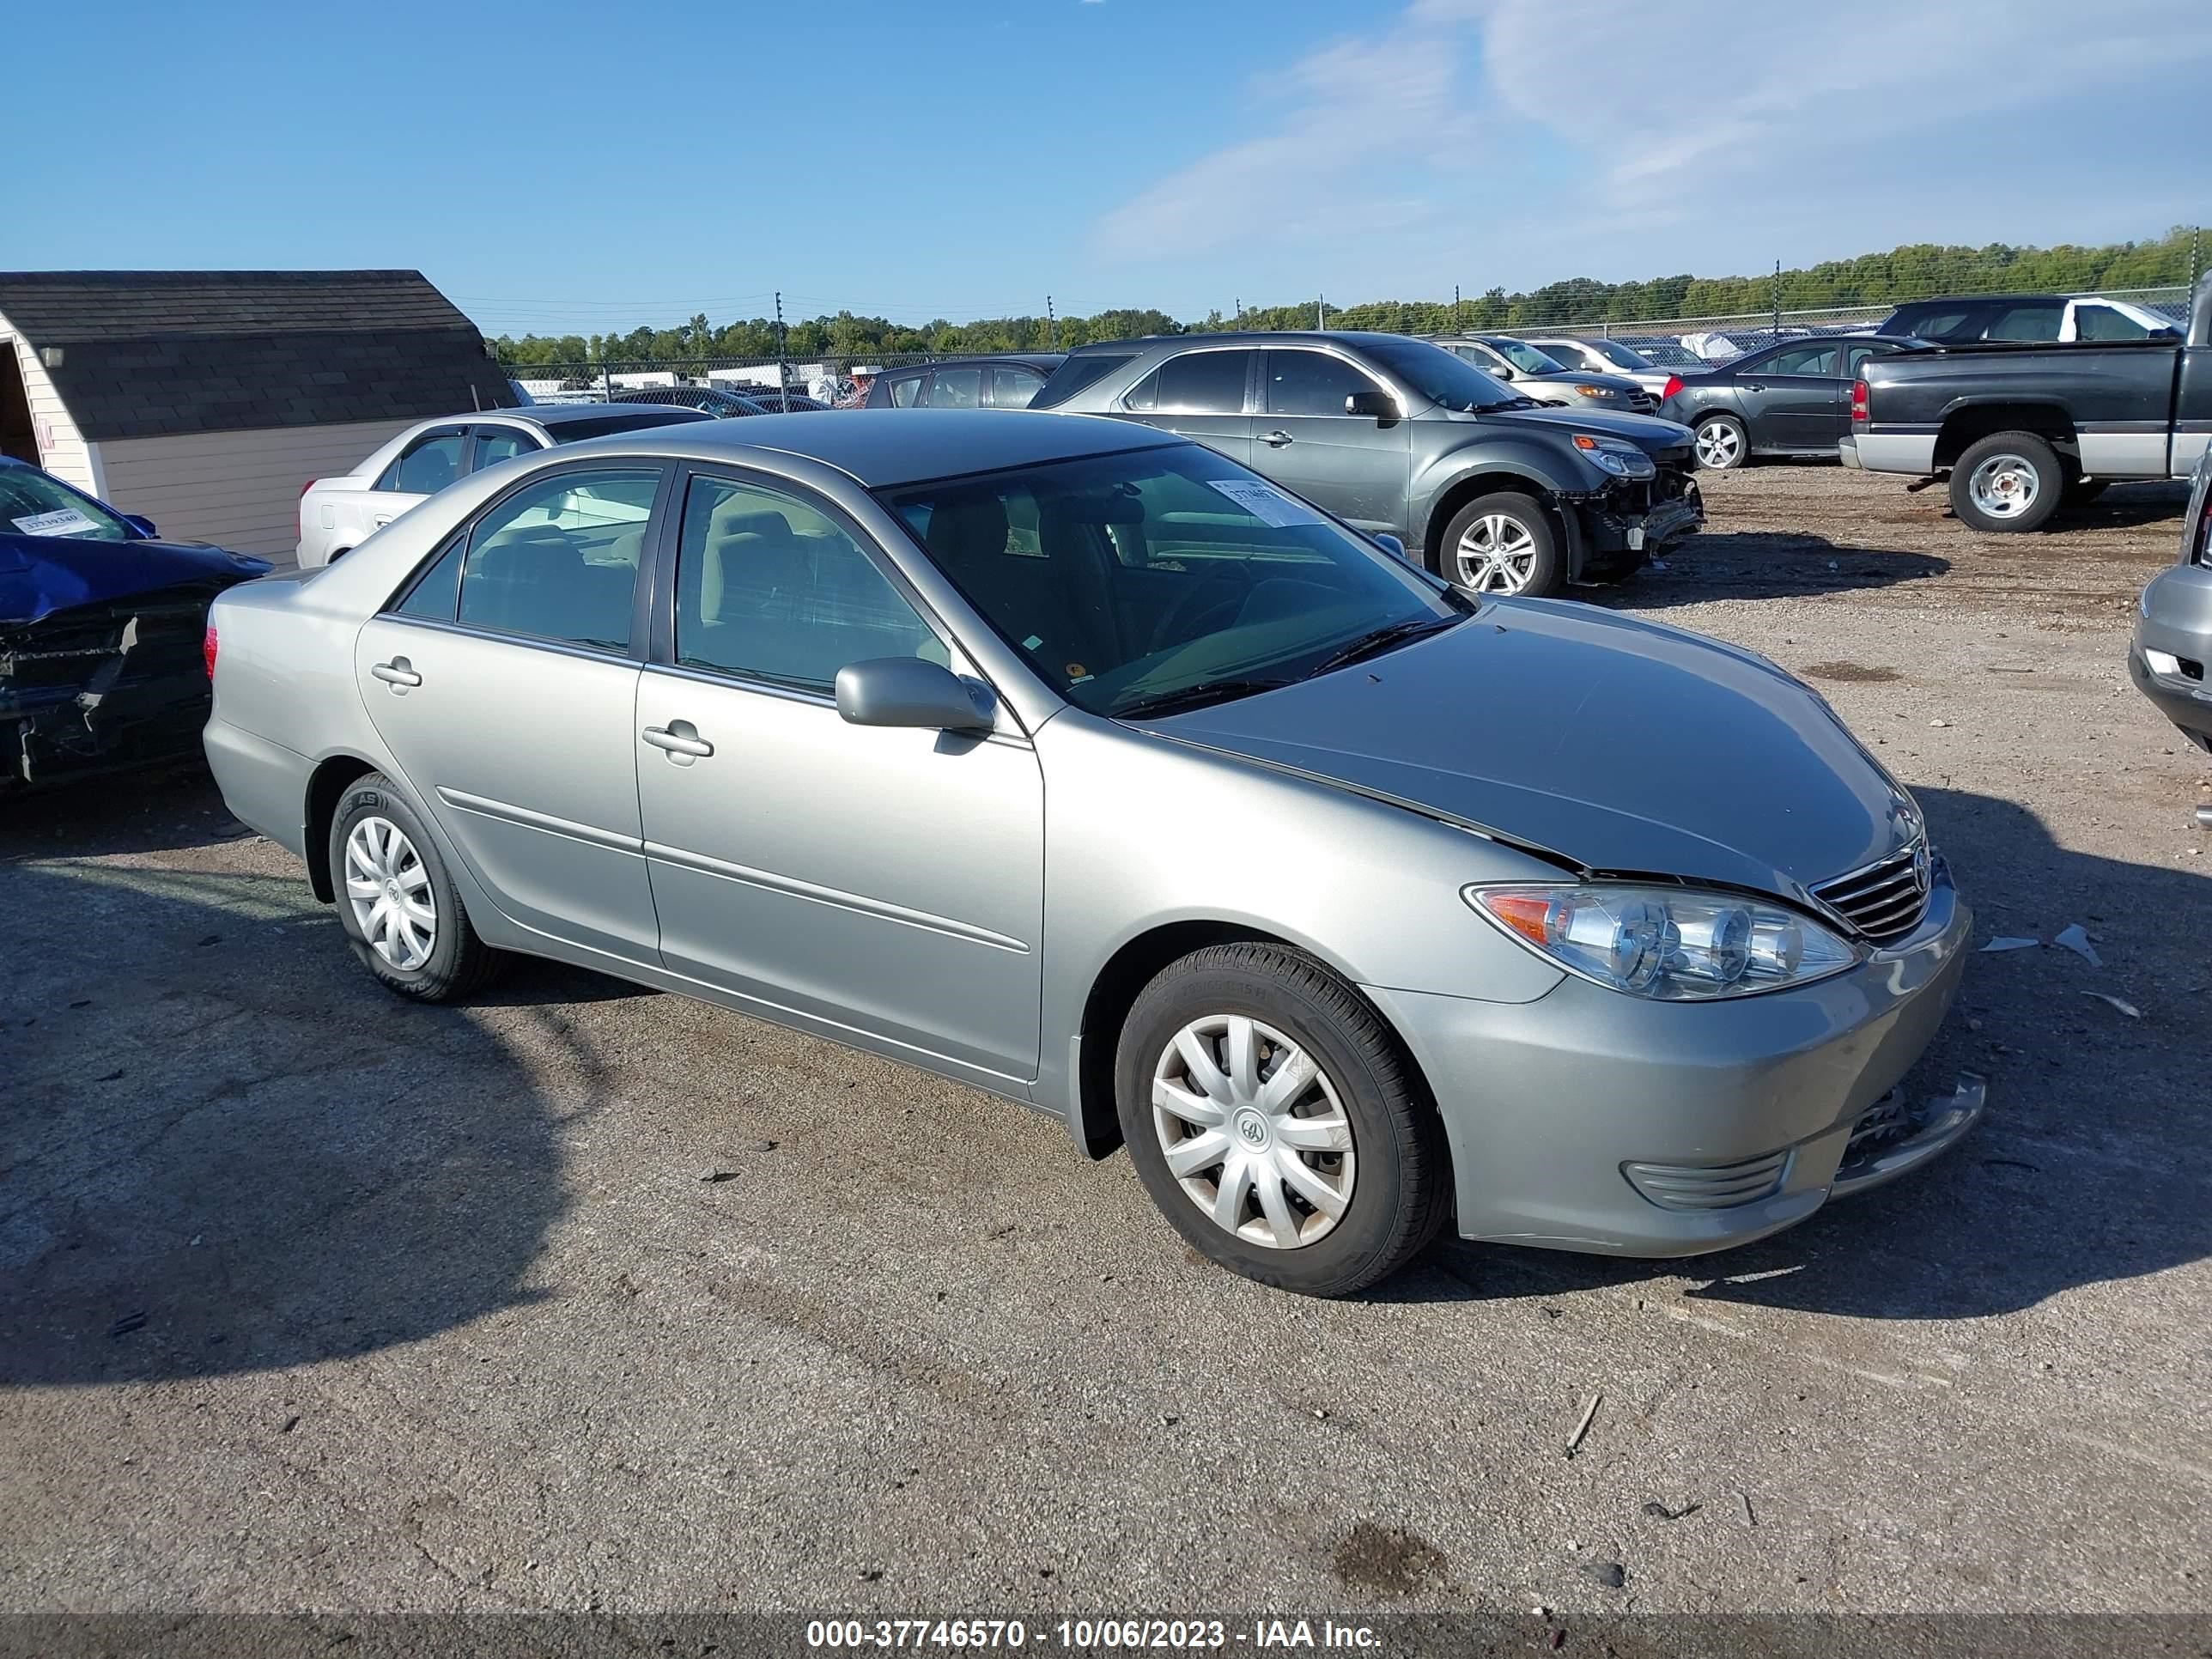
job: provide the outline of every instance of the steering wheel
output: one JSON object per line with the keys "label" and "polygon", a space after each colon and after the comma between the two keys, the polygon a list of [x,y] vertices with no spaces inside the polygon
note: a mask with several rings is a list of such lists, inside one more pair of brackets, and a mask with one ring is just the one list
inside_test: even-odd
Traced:
{"label": "steering wheel", "polygon": [[1171,606],[1153,631],[1148,649],[1155,653],[1194,638],[1208,629],[1231,623],[1254,585],[1248,574],[1216,571],[1204,577]]}

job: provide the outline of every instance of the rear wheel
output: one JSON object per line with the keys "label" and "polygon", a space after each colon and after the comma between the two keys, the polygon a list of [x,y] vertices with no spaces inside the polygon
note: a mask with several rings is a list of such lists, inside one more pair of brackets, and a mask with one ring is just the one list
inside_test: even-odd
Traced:
{"label": "rear wheel", "polygon": [[1264,1284],[1313,1296],[1346,1296],[1370,1287],[1405,1265],[1433,1236],[1449,1203],[1449,1172],[1441,1127],[1418,1077],[1376,1013],[1348,985],[1310,957],[1286,946],[1254,942],[1210,947],[1170,965],[1139,996],[1122,1030],[1116,1058],[1117,1104],[1125,1139],[1148,1194],[1188,1243],[1213,1261]]}
{"label": "rear wheel", "polygon": [[1735,470],[1749,464],[1750,450],[1746,427],[1733,416],[1712,415],[1700,419],[1695,428],[1695,452],[1700,469],[1712,471]]}
{"label": "rear wheel", "polygon": [[388,989],[414,1000],[441,1003],[467,996],[489,981],[506,959],[477,935],[434,841],[413,806],[383,775],[371,773],[354,784],[338,803],[325,849],[341,924],[356,956]]}
{"label": "rear wheel", "polygon": [[1993,532],[2025,532],[2040,528],[2058,507],[2065,488],[2065,475],[2057,453],[2046,441],[2031,433],[2014,431],[1995,434],[1969,447],[1954,464],[1949,484],[1949,497],[1955,516],[1975,529]]}
{"label": "rear wheel", "polygon": [[1481,594],[1543,596],[1556,594],[1565,587],[1566,576],[1559,534],[1549,513],[1536,498],[1516,492],[1497,492],[1476,498],[1453,515],[1443,533],[1441,575],[1466,589]]}

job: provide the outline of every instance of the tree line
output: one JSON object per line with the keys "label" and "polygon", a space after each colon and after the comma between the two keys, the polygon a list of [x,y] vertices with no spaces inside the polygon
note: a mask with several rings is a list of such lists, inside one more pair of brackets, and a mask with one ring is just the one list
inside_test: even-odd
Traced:
{"label": "tree line", "polygon": [[[1513,295],[1498,286],[1462,300],[1389,300],[1325,308],[1326,326],[1422,334],[1462,329],[1572,327],[1664,319],[1882,305],[1951,293],[2132,289],[2185,283],[2197,273],[2197,231],[2179,226],[2160,240],[2096,246],[1957,247],[1922,243],[1759,276],[1697,277],[1686,275],[1615,283],[1578,276]],[[499,336],[494,343],[501,361],[515,365],[787,357],[800,360],[1066,349],[1095,341],[1236,328],[1310,329],[1324,318],[1320,300],[1307,300],[1182,322],[1158,309],[1116,308],[1089,316],[1017,316],[910,326],[846,312],[779,325],[766,317],[715,325],[702,313],[672,328],[639,327],[623,334]]]}

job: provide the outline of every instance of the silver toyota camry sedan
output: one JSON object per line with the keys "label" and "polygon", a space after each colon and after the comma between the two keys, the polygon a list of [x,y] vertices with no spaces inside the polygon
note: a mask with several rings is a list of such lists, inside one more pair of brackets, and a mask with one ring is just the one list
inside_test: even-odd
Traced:
{"label": "silver toyota camry sedan", "polygon": [[1814,693],[1757,655],[1573,603],[1473,599],[1207,448],[1125,422],[1042,414],[921,411],[783,416],[639,431],[512,460],[463,479],[327,569],[249,582],[214,603],[208,757],[236,815],[299,854],[368,970],[403,997],[463,998],[517,951],[574,963],[910,1061],[1060,1117],[1091,1157],[1122,1145],[1169,1222],[1214,1260],[1264,1282],[1317,1295],[1356,1292],[1404,1264],[1448,1218],[1462,1237],[1630,1255],[1686,1255],[1761,1237],[1936,1155],[1971,1127],[1971,1111],[1916,1112],[1896,1090],[1950,1002],[1971,921],[1913,803]]}

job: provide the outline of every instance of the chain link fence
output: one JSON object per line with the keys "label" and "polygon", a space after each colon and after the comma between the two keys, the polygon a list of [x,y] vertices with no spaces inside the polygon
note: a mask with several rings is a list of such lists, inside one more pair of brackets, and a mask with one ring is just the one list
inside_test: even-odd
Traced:
{"label": "chain link fence", "polygon": [[[832,407],[857,407],[873,376],[896,368],[970,354],[913,352],[870,356],[827,356],[806,359],[729,358],[506,365],[508,375],[532,401],[544,404],[647,398],[655,389],[714,388],[739,394],[790,392]],[[1672,359],[1682,352],[1705,362],[1721,362],[1780,339],[1867,331],[1886,319],[1896,307],[1887,304],[1534,326],[1524,325],[1490,331],[1521,337],[1606,337]],[[2191,290],[2186,286],[2100,289],[2102,297],[2131,302],[2186,328]]]}

